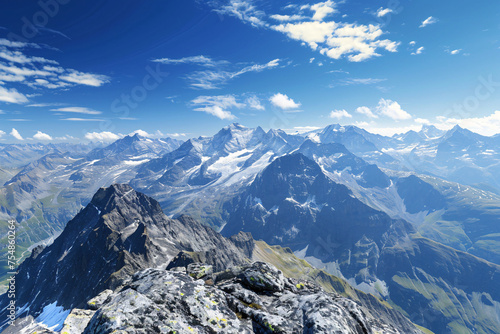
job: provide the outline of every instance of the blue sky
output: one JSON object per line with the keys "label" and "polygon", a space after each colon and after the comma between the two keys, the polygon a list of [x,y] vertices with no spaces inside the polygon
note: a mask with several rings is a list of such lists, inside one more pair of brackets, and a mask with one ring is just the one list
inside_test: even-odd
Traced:
{"label": "blue sky", "polygon": [[500,3],[496,1],[358,1],[261,1],[257,0],[109,1],[44,0],[40,2],[18,1],[2,5],[0,19],[0,142],[17,142],[71,140],[112,140],[139,129],[151,136],[171,135],[180,138],[212,134],[229,123],[238,122],[247,126],[304,131],[333,123],[354,124],[374,132],[388,134],[420,128],[422,124],[434,124],[447,129],[457,124],[488,136],[500,132],[500,28]]}

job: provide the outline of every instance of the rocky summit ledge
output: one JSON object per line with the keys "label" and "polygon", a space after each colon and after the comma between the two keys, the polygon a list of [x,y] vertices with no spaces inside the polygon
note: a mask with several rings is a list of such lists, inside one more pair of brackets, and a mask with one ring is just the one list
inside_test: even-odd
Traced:
{"label": "rocky summit ledge", "polygon": [[[333,294],[327,293],[320,287],[312,283],[284,277],[281,271],[268,264],[261,262],[256,262],[250,265],[231,268],[223,272],[213,273],[211,266],[200,264],[174,268],[170,270],[148,269],[138,272],[120,288],[114,291],[107,290],[88,302],[89,310],[80,310],[74,309],[66,320],[62,333],[67,332],[73,334],[140,333],[172,333],[181,334],[204,333],[329,333],[363,334],[370,333],[406,333],[393,325],[372,317],[369,312],[352,300]],[[420,333],[416,327],[414,333]]]}

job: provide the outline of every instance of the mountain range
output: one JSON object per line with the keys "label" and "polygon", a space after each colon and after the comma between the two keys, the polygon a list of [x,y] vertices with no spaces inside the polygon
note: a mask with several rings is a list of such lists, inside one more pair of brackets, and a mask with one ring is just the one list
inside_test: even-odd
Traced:
{"label": "mountain range", "polygon": [[[30,305],[26,315],[37,319],[48,304],[66,311],[84,308],[89,300],[108,288],[114,291],[127,284],[148,284],[149,276],[164,275],[183,281],[182,273],[171,274],[166,262],[172,261],[187,269],[188,264],[203,263],[216,272],[248,266],[254,261],[268,262],[293,279],[312,280],[326,291],[337,292],[359,302],[367,309],[371,303],[358,296],[375,296],[376,303],[391,307],[414,323],[438,333],[500,333],[498,276],[500,272],[500,176],[497,172],[499,136],[485,137],[459,127],[443,131],[431,126],[390,137],[373,134],[354,126],[333,125],[303,134],[290,134],[281,130],[253,128],[232,124],[210,137],[192,138],[184,142],[171,139],[150,139],[136,134],[125,137],[107,146],[68,145],[64,146],[34,145],[0,150],[0,178],[6,182],[0,190],[1,218],[14,217],[18,222],[19,262],[28,257],[18,269],[26,275],[23,304]],[[34,285],[32,277],[43,271],[47,277],[60,277],[61,282],[70,282],[72,277],[83,276],[88,289],[60,289],[55,295],[53,285]],[[101,213],[115,210],[98,201],[107,192],[117,193],[125,202],[122,211],[116,221]],[[92,255],[95,262],[86,263],[90,248],[98,251],[103,244],[115,251],[108,254],[109,249]],[[169,239],[187,228],[180,245]],[[294,271],[278,259],[293,256]],[[151,267],[161,270],[134,277],[134,273]],[[8,225],[2,224],[0,228],[5,241]],[[101,270],[87,275],[82,268]],[[296,277],[296,271],[315,273]],[[134,200],[130,203],[124,193],[129,191]],[[132,187],[113,185],[128,182]],[[72,245],[83,247],[79,252]]]}

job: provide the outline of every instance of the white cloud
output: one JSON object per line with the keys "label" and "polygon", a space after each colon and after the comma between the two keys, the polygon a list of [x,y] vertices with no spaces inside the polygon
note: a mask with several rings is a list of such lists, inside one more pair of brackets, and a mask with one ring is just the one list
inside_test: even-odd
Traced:
{"label": "white cloud", "polygon": [[300,15],[286,15],[274,14],[276,15],[271,15],[270,18],[282,22],[286,22],[297,21],[305,19],[305,17]]}
{"label": "white cloud", "polygon": [[49,135],[40,131],[36,131],[38,132],[33,136],[34,139],[44,141],[50,141],[54,139]]}
{"label": "white cloud", "polygon": [[334,110],[330,112],[329,117],[332,118],[336,119],[347,118],[352,118],[352,115],[347,112],[347,111],[343,109],[341,110]]}
{"label": "white cloud", "polygon": [[24,48],[28,47],[40,49],[40,46],[34,43],[29,43],[13,41],[7,39],[1,38],[0,39],[0,46],[8,47],[13,48]]}
{"label": "white cloud", "polygon": [[0,102],[4,102],[18,104],[27,103],[28,101],[27,97],[13,88],[11,89],[6,88],[0,85]]}
{"label": "white cloud", "polygon": [[12,42],[4,39],[0,39],[0,81],[5,82],[17,82],[33,88],[64,89],[78,84],[98,87],[105,83],[109,82],[109,77],[103,75],[80,72],[73,69],[66,69],[60,66],[57,61],[41,57],[27,55],[24,50],[19,50],[26,48],[40,48],[40,46],[32,43]]}
{"label": "white cloud", "polygon": [[394,10],[393,9],[380,7],[377,11],[376,14],[377,17],[382,17],[386,16],[386,15],[394,12]]}
{"label": "white cloud", "polygon": [[214,11],[220,14],[228,15],[233,16],[256,27],[261,27],[267,25],[262,19],[265,14],[264,12],[259,10],[248,1],[242,0],[230,0],[228,4],[222,6],[218,4],[216,6],[218,7]]}
{"label": "white cloud", "polygon": [[371,85],[380,83],[385,81],[388,79],[370,78],[346,78],[348,79],[343,79],[338,81],[338,85],[344,86],[355,85]]}
{"label": "white cloud", "polygon": [[[381,55],[376,51],[380,49],[396,53],[399,43],[387,39],[383,40],[379,39],[383,33],[379,25],[352,24],[325,20],[330,14],[336,13],[334,1],[330,0],[310,5],[304,5],[300,7],[299,15],[271,15],[270,18],[281,23],[276,25],[265,22],[266,15],[263,11],[259,11],[250,1],[240,0],[230,0],[230,5],[222,6],[217,2],[211,2],[216,12],[237,17],[244,22],[250,22],[255,26],[271,29],[285,34],[290,38],[307,45],[313,50],[319,50],[322,54],[334,59],[345,57],[352,62],[359,62]],[[301,17],[305,9],[315,12],[311,19]],[[297,6],[286,8],[296,10]],[[250,16],[254,18],[254,22],[249,21]]]}
{"label": "white cloud", "polygon": [[260,72],[267,69],[271,69],[279,66],[280,59],[275,59],[265,64],[256,64],[247,66],[240,69],[236,71],[215,70],[197,71],[187,75],[186,78],[190,83],[191,87],[199,89],[217,89],[228,81],[236,78],[246,73],[251,72]]}
{"label": "white cloud", "polygon": [[104,142],[113,141],[120,139],[122,136],[113,133],[111,132],[106,131],[102,132],[90,132],[85,134],[85,139],[93,141],[100,141]]}
{"label": "white cloud", "polygon": [[78,84],[91,86],[95,87],[99,87],[106,83],[108,83],[110,79],[108,76],[98,74],[86,73],[70,69],[67,74],[59,77],[62,80],[73,83]]}
{"label": "white cloud", "polygon": [[430,125],[431,122],[427,119],[421,118],[416,118],[414,121],[419,124]]}
{"label": "white cloud", "polygon": [[387,99],[388,100],[381,98],[379,102],[377,107],[377,111],[381,114],[386,116],[394,120],[407,120],[412,118],[412,117],[408,112],[404,111],[398,103],[394,101]]}
{"label": "white cloud", "polygon": [[252,95],[245,100],[245,102],[249,108],[257,110],[265,110],[265,108],[261,103],[260,99],[257,96],[253,95]]}
{"label": "white cloud", "polygon": [[286,95],[285,94],[277,93],[278,94],[274,94],[270,99],[270,102],[275,106],[283,110],[286,110],[297,109],[302,105],[299,103],[297,103]]}
{"label": "white cloud", "polygon": [[451,56],[452,55],[456,55],[460,53],[461,51],[461,49],[457,49],[450,51]]}
{"label": "white cloud", "polygon": [[356,110],[357,113],[364,115],[370,118],[378,118],[378,115],[374,114],[371,109],[365,106],[360,106],[362,107],[358,107]]}
{"label": "white cloud", "polygon": [[237,118],[227,109],[235,108],[239,109],[244,107],[245,104],[237,102],[235,96],[231,95],[222,95],[220,96],[200,96],[191,101],[191,105],[193,106],[195,111],[201,111],[212,115],[220,119],[231,120]]}
{"label": "white cloud", "polygon": [[41,57],[30,57],[23,54],[22,52],[18,51],[12,51],[5,48],[4,49],[0,49],[0,58],[4,59],[10,62],[18,63],[22,64],[43,63],[58,64],[58,62]]}
{"label": "white cloud", "polygon": [[448,129],[454,127],[452,126],[458,125],[469,130],[480,134],[486,136],[491,136],[500,133],[500,111],[496,111],[489,115],[483,117],[479,117],[458,119],[454,118],[438,117],[436,123],[433,123],[436,127]]}
{"label": "white cloud", "polygon": [[60,120],[68,121],[85,122],[85,121],[90,122],[101,122],[105,120],[101,119],[97,119],[79,118],[64,118]]}
{"label": "white cloud", "polygon": [[3,131],[1,129],[0,132],[0,138],[4,136],[5,135],[7,134]]}
{"label": "white cloud", "polygon": [[51,111],[62,112],[77,113],[91,115],[96,115],[103,114],[101,113],[103,112],[90,109],[83,107],[65,107],[61,108],[51,109]]}
{"label": "white cloud", "polygon": [[409,45],[413,46],[416,45],[416,41],[411,41],[410,40]]}
{"label": "white cloud", "polygon": [[12,128],[12,132],[11,130],[10,135],[14,137],[15,139],[20,140],[24,140],[24,139],[20,134],[15,128]]}
{"label": "white cloud", "polygon": [[423,52],[425,48],[422,46],[423,47],[419,47],[415,52],[412,52],[412,55],[418,55],[423,53],[421,52]]}
{"label": "white cloud", "polygon": [[181,64],[194,64],[207,67],[215,67],[221,65],[228,64],[228,61],[223,60],[217,61],[209,57],[202,55],[198,55],[200,56],[195,56],[185,57],[177,59],[167,58],[155,59],[151,61],[166,64],[174,64],[172,65]]}
{"label": "white cloud", "polygon": [[337,5],[331,0],[315,4],[309,7],[314,13],[312,19],[316,21],[323,21],[324,18],[329,15],[336,12],[335,6]]}
{"label": "white cloud", "polygon": [[438,22],[438,19],[433,17],[434,16],[431,16],[429,17],[423,21],[419,27],[422,28],[432,24],[434,24]]}

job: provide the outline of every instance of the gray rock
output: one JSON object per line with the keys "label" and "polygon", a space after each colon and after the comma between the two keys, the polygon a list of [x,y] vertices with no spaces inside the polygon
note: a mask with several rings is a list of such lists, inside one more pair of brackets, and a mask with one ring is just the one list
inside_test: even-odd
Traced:
{"label": "gray rock", "polygon": [[82,333],[95,313],[93,310],[89,310],[73,309],[64,322],[63,328],[59,333],[65,334]]}
{"label": "gray rock", "polygon": [[317,285],[286,278],[275,268],[260,261],[251,265],[236,267],[214,275],[215,281],[214,285],[207,285],[203,280],[195,279],[186,273],[156,269],[149,269],[136,273],[122,289],[112,294],[106,303],[96,312],[83,333],[88,334],[127,333],[211,333],[313,333],[330,334],[334,333],[363,334],[379,333],[390,334],[413,334],[422,333],[416,328],[412,330],[399,328],[391,323],[373,317],[367,309],[348,299],[327,293]]}
{"label": "gray rock", "polygon": [[213,266],[202,263],[193,263],[188,265],[187,270],[187,274],[195,279],[199,279],[206,278],[210,277],[213,273]]}
{"label": "gray rock", "polygon": [[104,303],[108,301],[113,291],[109,289],[106,289],[98,295],[87,302],[87,307],[91,310],[96,310],[100,308]]}

